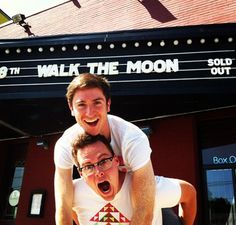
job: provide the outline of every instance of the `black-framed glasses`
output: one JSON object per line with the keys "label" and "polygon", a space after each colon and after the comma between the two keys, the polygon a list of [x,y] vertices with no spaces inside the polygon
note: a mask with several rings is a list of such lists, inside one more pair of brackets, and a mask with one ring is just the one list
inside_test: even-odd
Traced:
{"label": "black-framed glasses", "polygon": [[111,157],[107,158],[105,158],[103,159],[97,162],[98,163],[90,164],[86,165],[82,167],[78,167],[78,171],[82,173],[87,176],[94,174],[95,170],[95,166],[99,167],[100,170],[104,171],[110,168],[111,168],[112,164],[112,163],[114,156]]}

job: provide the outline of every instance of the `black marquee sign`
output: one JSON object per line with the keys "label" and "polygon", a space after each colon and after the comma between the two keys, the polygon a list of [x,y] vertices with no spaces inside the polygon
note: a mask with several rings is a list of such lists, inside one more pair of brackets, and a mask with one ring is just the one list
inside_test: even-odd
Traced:
{"label": "black marquee sign", "polygon": [[111,83],[113,95],[136,95],[140,94],[149,95],[167,94],[216,93],[236,93],[236,69],[235,65],[236,51],[236,24],[224,24],[216,25],[171,28],[135,31],[125,31],[106,33],[71,35],[44,37],[35,37],[26,39],[6,40],[0,40],[0,99],[29,98],[60,97],[64,95],[66,87],[73,77],[85,72],[95,73],[99,75],[105,75]]}

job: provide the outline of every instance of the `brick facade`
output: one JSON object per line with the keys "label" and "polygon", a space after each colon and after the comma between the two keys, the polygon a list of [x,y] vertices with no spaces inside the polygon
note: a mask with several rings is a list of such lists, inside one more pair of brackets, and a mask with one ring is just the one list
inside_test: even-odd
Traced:
{"label": "brick facade", "polygon": [[[104,1],[100,0],[82,0],[78,1],[68,1],[62,4],[31,16],[26,19],[31,27],[30,30],[34,35],[39,36],[88,33],[101,32],[106,32],[122,30],[144,29],[192,25],[230,23],[236,22],[236,1],[230,0],[224,0],[212,1],[206,0],[192,1],[188,0],[184,1],[164,0],[160,1],[154,0],[121,0],[123,1],[111,0]],[[17,38],[23,38],[28,36],[24,29],[18,25],[14,24],[8,24],[0,27],[0,39]]]}

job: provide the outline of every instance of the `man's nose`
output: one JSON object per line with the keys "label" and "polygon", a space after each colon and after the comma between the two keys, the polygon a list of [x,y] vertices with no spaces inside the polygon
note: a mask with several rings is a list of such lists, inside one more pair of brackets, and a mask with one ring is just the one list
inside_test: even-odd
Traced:
{"label": "man's nose", "polygon": [[88,106],[86,112],[87,115],[91,116],[92,115],[94,110],[93,107],[94,106]]}
{"label": "man's nose", "polygon": [[104,175],[104,173],[99,166],[95,166],[95,168],[94,168],[96,176],[99,176],[100,177]]}

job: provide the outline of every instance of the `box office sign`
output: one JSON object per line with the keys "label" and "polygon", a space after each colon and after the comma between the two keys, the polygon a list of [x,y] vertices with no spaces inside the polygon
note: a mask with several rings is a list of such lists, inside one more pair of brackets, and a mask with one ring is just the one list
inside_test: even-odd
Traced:
{"label": "box office sign", "polygon": [[98,34],[60,36],[41,38],[31,38],[22,40],[4,41],[0,43],[0,97],[18,96],[27,97],[24,95],[31,93],[36,97],[42,88],[49,94],[61,95],[67,85],[73,77],[85,72],[94,73],[100,75],[105,75],[112,84],[114,94],[124,92],[131,94],[137,94],[141,92],[145,94],[167,94],[170,92],[207,92],[209,87],[217,91],[234,91],[236,74],[235,63],[236,49],[235,45],[236,39],[235,31],[232,27],[236,28],[236,24],[231,24],[226,34],[224,26],[213,26],[185,28],[176,28],[164,30],[131,31],[127,32],[118,32],[106,34],[102,33]]}
{"label": "box office sign", "polygon": [[202,153],[203,157],[203,164],[206,165],[219,165],[217,166],[224,165],[236,165],[236,144],[230,144],[228,145],[220,146],[212,148],[206,149],[204,149]]}

